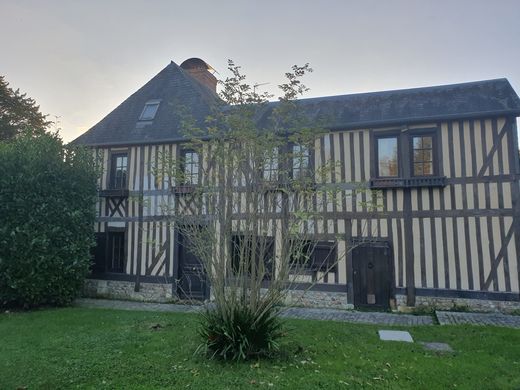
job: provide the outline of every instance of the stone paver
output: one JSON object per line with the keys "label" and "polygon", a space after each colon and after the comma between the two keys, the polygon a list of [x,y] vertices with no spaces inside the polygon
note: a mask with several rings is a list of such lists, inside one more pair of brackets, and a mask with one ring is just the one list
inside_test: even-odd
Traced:
{"label": "stone paver", "polygon": [[385,330],[380,330],[378,331],[380,339],[380,340],[387,341],[393,341],[406,342],[413,343],[413,339],[409,332],[405,331]]}
{"label": "stone paver", "polygon": [[[375,312],[362,312],[323,308],[305,308],[293,307],[283,310],[281,316],[287,318],[326,320],[357,323],[372,324],[395,326],[432,325],[434,320],[429,316],[421,316]],[[113,300],[80,298],[75,301],[75,305],[80,307],[95,308],[104,308],[124,310],[172,312],[196,312],[201,310],[204,306],[155,303],[151,303]]]}
{"label": "stone paver", "polygon": [[430,350],[437,352],[453,352],[453,350],[450,345],[446,343],[434,342],[418,342],[423,345],[425,349]]}
{"label": "stone paver", "polygon": [[466,324],[479,325],[487,325],[520,328],[520,316],[510,315],[499,313],[480,313],[456,312],[436,311],[436,315],[440,325]]}

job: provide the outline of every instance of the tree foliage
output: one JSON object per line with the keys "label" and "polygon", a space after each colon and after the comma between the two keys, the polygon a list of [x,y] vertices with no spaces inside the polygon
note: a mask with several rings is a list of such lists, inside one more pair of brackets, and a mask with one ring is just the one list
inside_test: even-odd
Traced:
{"label": "tree foliage", "polygon": [[20,92],[19,89],[13,90],[3,76],[0,76],[0,140],[7,140],[12,139],[23,133],[29,133],[36,135],[44,133],[51,123],[40,111],[39,107],[34,100],[25,94]]}
{"label": "tree foliage", "polygon": [[46,133],[36,137],[29,135],[20,136],[9,142],[0,143],[0,249],[0,306],[32,307],[42,305],[63,305],[69,303],[77,294],[89,269],[90,261],[90,248],[93,243],[96,191],[96,174],[91,153],[86,150],[70,146],[64,146],[57,134]]}

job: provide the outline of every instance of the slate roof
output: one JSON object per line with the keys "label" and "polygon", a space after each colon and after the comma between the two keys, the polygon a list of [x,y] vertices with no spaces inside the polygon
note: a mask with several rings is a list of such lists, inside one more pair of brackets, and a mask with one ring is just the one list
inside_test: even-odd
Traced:
{"label": "slate roof", "polygon": [[[313,98],[300,100],[305,112],[312,118],[327,118],[327,127],[332,129],[401,124],[497,115],[509,115],[520,116],[520,99],[506,78],[430,87]],[[209,112],[211,106],[218,98],[216,94],[203,86],[172,61],[169,65],[93,127],[72,142],[89,145],[123,145],[172,141],[179,141],[183,139],[179,131],[179,120],[172,105],[180,102],[191,109],[192,116],[202,124]],[[146,102],[155,99],[162,99],[154,121],[145,124],[137,122]],[[269,104],[261,116],[260,121],[264,121],[277,102]]]}
{"label": "slate roof", "polygon": [[[182,138],[178,131],[180,118],[175,113],[174,105],[179,104],[184,108],[190,108],[190,116],[199,120],[199,125],[203,125],[204,120],[210,112],[210,108],[218,99],[216,94],[202,85],[180,67],[172,61],[159,73],[106,116],[102,120],[72,142],[77,144],[94,145],[101,145],[132,144],[158,142],[170,140],[178,140]],[[161,100],[160,105],[153,121],[138,121],[146,102],[151,100]]]}

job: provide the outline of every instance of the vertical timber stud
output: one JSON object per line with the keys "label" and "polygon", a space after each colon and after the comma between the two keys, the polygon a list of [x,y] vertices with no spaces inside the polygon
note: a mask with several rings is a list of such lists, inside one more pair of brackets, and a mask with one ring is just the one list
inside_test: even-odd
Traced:
{"label": "vertical timber stud", "polygon": [[[411,188],[403,188],[403,212],[404,216],[403,220],[404,226],[405,250],[406,283],[407,299],[407,306],[415,306],[415,284],[414,265],[413,234],[413,224],[412,211],[411,192]],[[407,127],[402,132],[399,140],[403,158],[399,168],[403,177],[411,177],[411,164],[407,163],[411,161],[411,154]]]}
{"label": "vertical timber stud", "polygon": [[[518,157],[518,136],[516,122],[516,118],[513,117],[508,119],[509,125],[509,140],[514,140],[509,142],[508,141],[510,157],[509,161],[510,169],[510,174],[514,174],[515,180],[511,183],[512,195],[513,218],[514,238],[517,256],[517,274],[519,285],[520,285],[520,223],[520,161]],[[520,297],[520,290],[519,295]]]}
{"label": "vertical timber stud", "polygon": [[142,259],[142,246],[143,224],[143,213],[144,209],[143,205],[144,199],[143,195],[144,175],[144,147],[140,147],[140,157],[139,178],[140,176],[139,185],[139,193],[138,216],[138,237],[137,262],[135,284],[135,292],[140,292],[140,279]]}
{"label": "vertical timber stud", "polygon": [[403,207],[404,213],[404,220],[405,252],[407,299],[407,306],[415,306],[415,287],[414,264],[413,235],[411,194],[411,190],[408,188],[404,188],[404,203]]}

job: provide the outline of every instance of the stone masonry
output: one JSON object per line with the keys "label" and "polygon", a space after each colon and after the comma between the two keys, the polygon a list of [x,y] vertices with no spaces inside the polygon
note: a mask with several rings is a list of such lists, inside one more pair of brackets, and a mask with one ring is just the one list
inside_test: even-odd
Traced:
{"label": "stone masonry", "polygon": [[139,292],[134,291],[135,284],[133,282],[123,281],[104,280],[92,279],[87,279],[84,286],[83,293],[84,297],[132,300],[146,302],[171,302],[173,301],[171,284],[151,283],[141,283]]}
{"label": "stone masonry", "polygon": [[[146,302],[172,302],[177,300],[172,294],[172,285],[167,283],[141,283],[139,292],[134,291],[135,284],[133,282],[92,279],[87,279],[84,286],[83,293],[84,297],[132,300]],[[483,300],[475,299],[416,296],[416,307],[429,307],[439,310],[447,310],[465,308],[469,310],[487,312],[510,312],[514,310],[520,310],[520,302]],[[347,302],[347,292],[306,291],[302,290],[291,290],[288,295],[285,303],[290,306],[315,307],[342,309],[354,309],[353,305]],[[406,295],[396,295],[396,304],[399,309],[406,308]]]}
{"label": "stone masonry", "polygon": [[[510,301],[505,301],[483,300],[479,299],[457,298],[431,297],[424,296],[416,296],[415,307],[430,307],[442,310],[448,310],[460,308],[467,308],[468,310],[486,312],[494,312],[498,311],[503,312],[510,312],[516,310],[520,310],[520,302]],[[397,295],[396,299],[398,307],[406,307],[406,295]]]}

